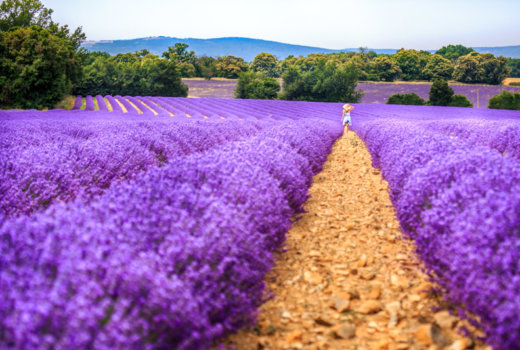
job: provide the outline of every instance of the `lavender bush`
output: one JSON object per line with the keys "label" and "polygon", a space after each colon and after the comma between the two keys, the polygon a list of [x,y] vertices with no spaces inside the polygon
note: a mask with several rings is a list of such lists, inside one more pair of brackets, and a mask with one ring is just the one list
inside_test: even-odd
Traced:
{"label": "lavender bush", "polygon": [[[111,183],[106,189],[91,197],[78,196],[55,202],[44,211],[4,218],[0,223],[0,299],[0,348],[35,348],[158,348],[203,349],[210,347],[216,339],[252,321],[264,296],[263,277],[272,264],[272,252],[280,247],[293,214],[300,211],[313,175],[321,166],[334,141],[343,132],[339,122],[312,118],[332,107],[315,103],[297,127],[292,120],[278,121],[268,116],[289,106],[259,103],[252,114],[233,105],[230,113],[220,103],[169,99],[168,104],[185,113],[195,106],[201,118],[162,113],[163,117],[143,114],[90,112],[0,112],[0,130],[11,138],[0,138],[2,148],[19,155],[21,148],[31,149],[29,160],[42,159],[42,166],[51,159],[42,155],[63,150],[62,162],[73,156],[69,163],[51,163],[54,170],[69,169],[78,163],[81,170],[85,158],[103,159],[119,156],[147,163],[137,174]],[[60,178],[74,177],[71,170],[62,173]],[[33,178],[44,178],[50,174],[34,173]],[[13,166],[25,158],[8,159]],[[156,155],[164,156],[166,161],[160,162]],[[37,167],[26,161],[26,168]]]}
{"label": "lavender bush", "polygon": [[445,288],[448,298],[459,306],[459,312],[484,330],[487,342],[496,349],[515,349],[520,343],[520,279],[520,186],[520,165],[517,137],[520,113],[485,111],[473,114],[473,120],[462,119],[469,114],[462,109],[445,107],[421,107],[403,106],[399,108],[387,108],[364,110],[365,118],[354,118],[354,128],[366,143],[373,157],[374,166],[380,167],[391,188],[391,198],[395,206],[403,231],[415,240],[418,252],[437,281]]}

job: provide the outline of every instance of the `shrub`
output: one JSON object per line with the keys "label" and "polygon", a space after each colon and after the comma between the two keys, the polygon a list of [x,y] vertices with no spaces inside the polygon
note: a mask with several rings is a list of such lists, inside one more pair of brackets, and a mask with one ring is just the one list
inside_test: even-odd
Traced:
{"label": "shrub", "polygon": [[449,106],[458,107],[473,107],[473,105],[466,96],[465,96],[461,94],[456,94],[452,96],[451,101],[449,104]]}
{"label": "shrub", "polygon": [[436,106],[447,106],[450,104],[452,97],[454,93],[453,89],[448,85],[447,80],[439,79],[434,81],[430,89],[429,94],[429,104]]}
{"label": "shrub", "polygon": [[508,84],[511,86],[520,86],[520,82],[512,82]]}
{"label": "shrub", "polygon": [[245,99],[275,99],[280,88],[280,85],[276,79],[249,71],[251,72],[245,72],[240,74],[235,92],[235,97]]}
{"label": "shrub", "polygon": [[389,97],[386,103],[387,104],[413,105],[424,105],[426,101],[415,93],[409,93],[407,94],[395,94]]}
{"label": "shrub", "polygon": [[504,89],[500,94],[493,96],[489,101],[488,108],[496,109],[520,110],[520,93],[512,93]]}

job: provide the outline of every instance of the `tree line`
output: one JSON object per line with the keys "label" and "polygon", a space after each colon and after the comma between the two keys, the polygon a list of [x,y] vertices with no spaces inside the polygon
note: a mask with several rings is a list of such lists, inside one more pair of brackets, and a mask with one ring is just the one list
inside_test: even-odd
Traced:
{"label": "tree line", "polygon": [[[520,75],[520,60],[481,54],[461,45],[450,45],[442,48],[433,54],[423,51],[401,49],[393,55],[380,54],[362,49],[358,52],[327,54],[311,54],[307,56],[290,56],[282,60],[269,53],[259,53],[250,64],[242,58],[230,55],[219,57],[198,56],[183,43],[176,43],[160,55],[155,55],[146,50],[111,56],[107,53],[86,51],[79,46],[86,37],[81,27],[73,30],[52,20],[52,10],[47,8],[38,0],[4,0],[0,6],[0,108],[52,108],[67,94],[95,95],[100,94],[182,96],[187,96],[187,86],[182,83],[181,77],[226,78],[239,78],[235,97],[244,98],[279,98],[291,100],[358,102],[362,95],[355,89],[358,80],[378,81],[413,80],[454,80],[466,83],[500,84],[508,75]],[[284,84],[281,92],[280,79]]]}

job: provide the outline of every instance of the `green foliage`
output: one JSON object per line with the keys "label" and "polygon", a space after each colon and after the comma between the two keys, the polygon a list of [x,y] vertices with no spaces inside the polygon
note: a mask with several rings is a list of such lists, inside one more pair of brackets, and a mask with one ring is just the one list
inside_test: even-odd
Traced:
{"label": "green foliage", "polygon": [[281,96],[282,99],[291,100],[322,101],[329,102],[358,102],[362,96],[362,92],[356,90],[359,71],[354,65],[337,66],[331,63],[320,62],[314,70],[306,72],[300,72],[296,66],[290,66],[283,75],[284,91]]}
{"label": "green foliage", "polygon": [[194,66],[195,68],[195,76],[204,78],[208,80],[215,76],[217,71],[216,66],[216,60],[215,58],[203,55],[196,58]]}
{"label": "green foliage", "polygon": [[430,89],[429,94],[429,104],[436,106],[448,106],[451,102],[452,96],[453,98],[454,93],[453,89],[448,85],[447,81],[440,79],[434,81]]}
{"label": "green foliage", "polygon": [[194,51],[189,51],[186,49],[190,46],[185,43],[175,43],[173,47],[171,46],[168,47],[167,51],[163,52],[162,57],[163,57],[170,61],[175,62],[179,70],[182,77],[194,77],[196,72],[195,64],[196,60],[196,56]]}
{"label": "green foliage", "polygon": [[454,69],[452,63],[447,59],[442,56],[437,54],[429,55],[428,61],[425,67],[424,67],[422,75],[424,79],[429,80],[443,79],[447,80],[451,79]]}
{"label": "green foliage", "polygon": [[68,41],[73,45],[73,49],[76,50],[80,47],[81,42],[87,38],[80,27],[71,33],[67,25],[61,26],[52,20],[51,16],[53,12],[53,9],[48,9],[38,0],[4,0],[0,5],[0,31],[8,31],[18,27],[27,28],[33,26],[37,26],[46,29],[53,35]]}
{"label": "green foliage", "polygon": [[413,105],[424,105],[426,101],[415,93],[408,93],[406,94],[395,94],[389,97],[389,98],[386,103],[387,104]]}
{"label": "green foliage", "polygon": [[471,48],[469,48],[459,44],[460,45],[452,45],[444,46],[435,53],[439,55],[440,55],[449,60],[454,61],[460,57],[463,56],[475,51]]}
{"label": "green foliage", "polygon": [[502,56],[496,57],[491,54],[481,54],[474,52],[460,57],[457,62],[454,69],[453,78],[458,81],[466,83],[483,83],[497,85],[501,84],[504,79],[508,76],[511,70],[507,65],[507,59]]}
{"label": "green foliage", "polygon": [[429,54],[428,52],[424,51],[409,50],[401,49],[397,53],[393,55],[393,58],[399,66],[402,72],[402,79],[406,81],[417,80],[423,79],[423,70],[427,63]]}
{"label": "green foliage", "polygon": [[238,57],[230,55],[227,55],[222,57],[218,57],[216,61],[216,75],[220,77],[229,78],[233,79],[238,78],[240,74],[248,70],[248,65],[245,63],[243,58]]}
{"label": "green foliage", "polygon": [[257,72],[265,74],[268,77],[276,78],[279,77],[281,73],[280,64],[277,58],[273,55],[269,53],[262,52],[256,56],[251,64],[250,68],[253,72]]}
{"label": "green foliage", "polygon": [[511,72],[509,76],[512,77],[520,77],[520,58],[508,58],[507,61],[507,66],[510,68]]}
{"label": "green foliage", "polygon": [[512,82],[508,84],[511,86],[520,86],[520,82]]}
{"label": "green foliage", "polygon": [[457,107],[473,107],[473,105],[466,96],[465,96],[461,94],[454,94],[452,97],[450,102],[448,106]]}
{"label": "green foliage", "polygon": [[392,82],[396,80],[400,76],[402,72],[398,64],[388,56],[379,56],[374,58],[373,63],[374,61],[374,70],[377,75],[380,79],[388,82]]}
{"label": "green foliage", "polygon": [[280,89],[280,85],[277,80],[271,77],[268,77],[264,74],[250,71],[248,72],[244,72],[240,74],[235,91],[235,97],[245,99],[275,99]]}
{"label": "green foliage", "polygon": [[473,107],[473,106],[466,96],[459,94],[455,94],[452,88],[448,85],[447,81],[440,79],[435,80],[430,89],[428,105],[441,106],[466,107]]}
{"label": "green foliage", "polygon": [[520,110],[520,93],[512,93],[504,89],[500,94],[493,96],[489,101],[488,108],[493,109],[501,109],[516,110]]}
{"label": "green foliage", "polygon": [[75,59],[75,51],[72,43],[62,38],[53,35],[47,30],[36,26],[28,28],[11,29],[7,32],[0,32],[0,107],[5,108],[51,108],[70,91],[74,79],[78,74],[80,68],[78,63]]}
{"label": "green foliage", "polygon": [[102,95],[161,96],[187,96],[188,87],[182,83],[179,69],[175,61],[160,58],[156,55],[139,51],[135,53],[120,54],[111,57],[101,56],[97,56],[91,64],[83,66],[83,78],[76,87],[74,93],[82,95]]}

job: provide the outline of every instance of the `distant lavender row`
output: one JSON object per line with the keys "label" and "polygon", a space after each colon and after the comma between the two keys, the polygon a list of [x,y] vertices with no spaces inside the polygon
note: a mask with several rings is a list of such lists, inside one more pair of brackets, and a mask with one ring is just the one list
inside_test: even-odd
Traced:
{"label": "distant lavender row", "polygon": [[90,196],[99,194],[113,182],[133,178],[150,167],[163,165],[174,158],[206,150],[223,143],[254,135],[260,129],[268,125],[264,122],[247,123],[214,119],[203,122],[186,118],[130,117],[116,113],[74,113],[62,111],[42,112],[29,111],[25,112],[3,112],[0,119],[0,215],[8,216],[28,213],[47,207],[57,201],[68,201],[80,194]]}
{"label": "distant lavender row", "polygon": [[[415,93],[428,101],[431,83],[418,83],[414,84],[406,83],[359,83],[357,87],[365,92],[361,102],[364,103],[373,103],[384,104],[391,95],[398,94]],[[487,108],[491,97],[498,94],[503,90],[507,90],[511,92],[520,92],[520,87],[512,87],[484,85],[462,85],[454,84],[449,86],[454,90],[454,94],[463,94],[468,98],[475,108]]]}
{"label": "distant lavender row", "polygon": [[[358,89],[365,92],[361,102],[372,104],[372,103],[385,104],[389,97],[395,94],[415,93],[427,100],[431,83],[358,83]],[[233,98],[237,82],[233,80],[222,81],[214,80],[207,81],[203,80],[184,79],[183,82],[189,86],[189,97],[220,98]],[[451,86],[456,94],[464,94],[472,103],[474,108],[487,108],[491,97],[498,94],[504,89],[513,92],[520,92],[520,87],[481,85],[468,85],[452,84]]]}
{"label": "distant lavender row", "polygon": [[[215,119],[292,120],[304,118],[318,117],[328,119],[340,119],[336,116],[341,113],[341,103],[324,103],[293,101],[249,100],[209,98],[199,99],[175,97],[105,96],[105,98],[116,112],[122,112],[120,105],[124,106],[128,115],[138,115],[144,114],[149,115],[172,116],[189,117],[197,119]],[[92,96],[87,96],[87,100],[92,100]],[[78,96],[79,101],[82,96]]]}
{"label": "distant lavender row", "polygon": [[272,252],[279,247],[290,224],[290,216],[301,209],[313,174],[319,170],[334,140],[342,134],[341,124],[320,119],[306,119],[299,122],[271,122],[272,127],[261,129],[256,136],[214,147],[207,151],[173,159],[162,167],[151,168],[135,179],[116,184],[88,203],[78,200],[65,204],[55,204],[44,212],[5,221],[0,230],[0,266],[2,270],[0,277],[0,347],[7,349],[22,348],[98,348],[145,348],[207,349],[218,338],[252,321],[264,294],[263,277],[273,263]]}
{"label": "distant lavender row", "polygon": [[[479,123],[488,123],[491,138],[499,141],[501,137],[507,140],[508,150],[515,149],[514,140],[507,138],[509,127],[517,133],[520,115],[517,111],[515,120],[505,119],[516,115],[509,112],[487,111],[489,119],[480,118],[478,123],[458,119],[467,113],[457,108],[440,108],[408,107],[400,110],[409,112],[397,119],[393,113],[401,109],[381,106],[378,117],[376,107],[363,118],[354,119],[354,127],[371,152],[375,166],[380,168],[391,189],[391,198],[395,206],[403,231],[415,239],[418,252],[437,281],[446,289],[448,297],[457,305],[461,305],[459,313],[479,316],[479,325],[485,331],[487,342],[496,349],[514,349],[520,342],[520,264],[520,214],[520,161],[515,157],[503,155],[499,143],[487,142]],[[456,130],[458,136],[443,133]],[[444,119],[433,121],[435,117]]]}

